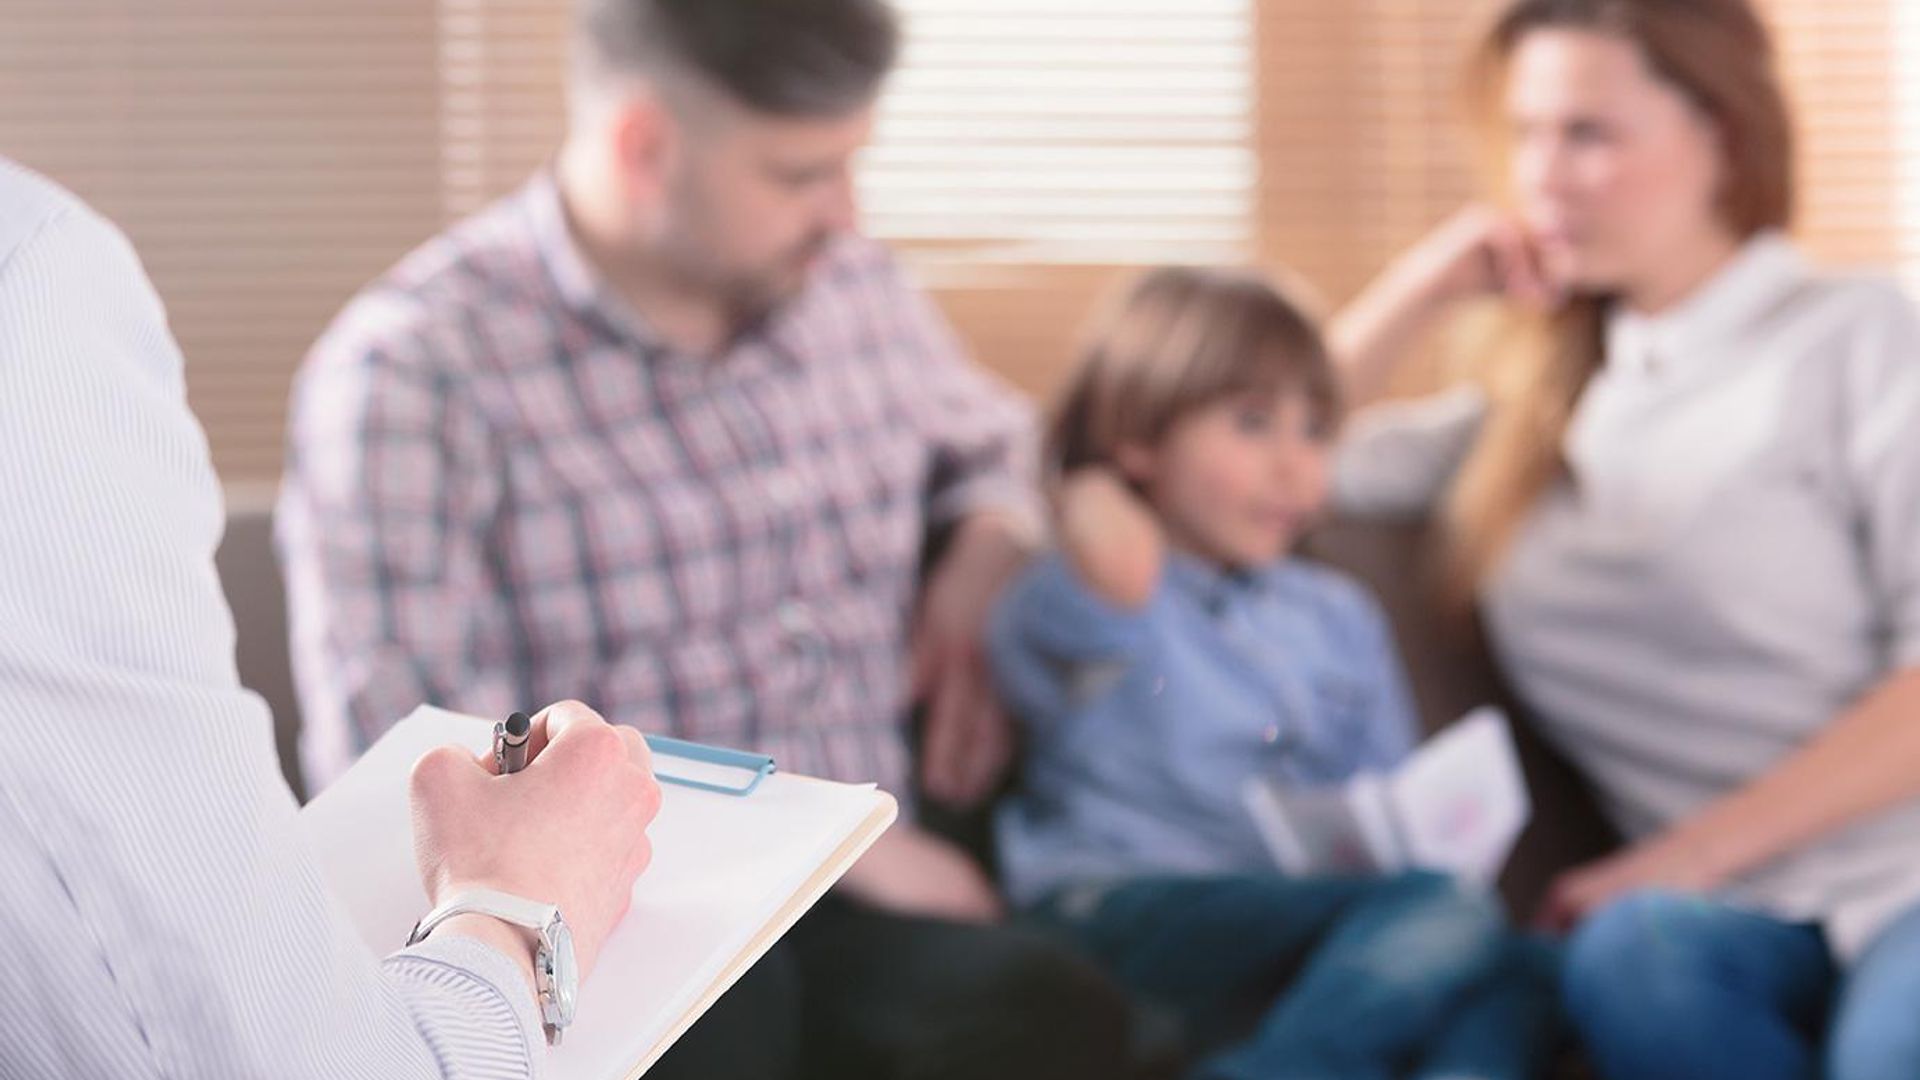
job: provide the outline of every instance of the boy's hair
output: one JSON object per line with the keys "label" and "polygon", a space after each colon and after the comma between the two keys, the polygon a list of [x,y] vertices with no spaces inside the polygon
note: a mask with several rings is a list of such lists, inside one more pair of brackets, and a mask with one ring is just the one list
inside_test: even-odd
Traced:
{"label": "boy's hair", "polygon": [[887,0],[577,0],[575,86],[588,87],[625,76],[694,79],[759,113],[776,117],[815,119],[843,116],[872,102],[896,58],[900,37],[898,20]]}
{"label": "boy's hair", "polygon": [[1267,277],[1248,271],[1170,266],[1149,271],[1133,282],[1094,322],[1078,363],[1050,417],[1045,458],[1054,481],[1084,467],[1114,464],[1118,448],[1125,444],[1156,445],[1177,421],[1195,411],[1243,394],[1304,393],[1314,413],[1315,426],[1330,431],[1339,411],[1336,380],[1326,346],[1310,317]]}

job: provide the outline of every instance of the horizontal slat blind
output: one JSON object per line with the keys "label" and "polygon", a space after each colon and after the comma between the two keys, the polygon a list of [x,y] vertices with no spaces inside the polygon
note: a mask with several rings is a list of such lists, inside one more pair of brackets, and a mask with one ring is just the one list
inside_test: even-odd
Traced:
{"label": "horizontal slat blind", "polygon": [[569,0],[440,0],[439,50],[442,99],[441,157],[446,208],[452,218],[465,216],[518,186],[555,153],[564,130],[565,76],[572,4]]}
{"label": "horizontal slat blind", "polygon": [[1896,8],[1912,1],[1834,2],[1830,0],[1767,0],[1763,4],[1779,41],[1782,71],[1798,121],[1800,194],[1797,232],[1820,258],[1838,265],[1890,266],[1913,242],[1902,235],[1899,185],[1902,117],[1898,91],[1913,59],[1896,54]]}
{"label": "horizontal slat blind", "polygon": [[278,476],[288,379],[301,354],[350,293],[435,227],[440,217],[434,10],[428,0],[331,0],[323,4],[249,0],[0,0],[0,151],[58,178],[117,220],[136,243],[164,300],[188,360],[191,402],[209,430],[216,465],[229,480]]}
{"label": "horizontal slat blind", "polygon": [[[1258,260],[1294,266],[1332,303],[1348,297],[1386,260],[1476,191],[1456,102],[1461,60],[1475,19],[1455,0],[901,0],[910,40],[861,170],[870,230],[909,251],[981,358],[1036,392],[1052,387],[1092,299],[1133,266],[1156,262]],[[0,149],[70,184],[122,224],[141,248],[188,354],[190,390],[227,480],[270,480],[278,474],[286,383],[301,354],[347,296],[421,238],[515,186],[551,154],[560,136],[569,0],[0,0]],[[1767,0],[1801,127],[1802,239],[1830,262],[1899,264],[1920,278],[1920,4],[1904,0]],[[1440,378],[1432,365],[1409,372],[1408,390]]]}
{"label": "horizontal slat blind", "polygon": [[874,234],[908,245],[938,248],[950,260],[1017,265],[1073,263],[1241,260],[1252,254],[1252,205],[1257,169],[1250,137],[1254,116],[1250,0],[901,0],[909,34],[903,62],[887,91],[874,145],[867,154],[862,175],[868,226]]}
{"label": "horizontal slat blind", "polygon": [[1899,190],[1898,215],[1899,258],[1910,289],[1920,291],[1920,4],[1910,0],[1892,0],[1894,13],[1892,32],[1896,115],[1895,134],[1896,162],[1893,175]]}

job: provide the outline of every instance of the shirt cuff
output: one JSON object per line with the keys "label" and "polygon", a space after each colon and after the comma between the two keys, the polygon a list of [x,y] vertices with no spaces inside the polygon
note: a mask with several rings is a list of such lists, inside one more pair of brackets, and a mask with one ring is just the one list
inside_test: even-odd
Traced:
{"label": "shirt cuff", "polygon": [[1920,634],[1902,634],[1895,636],[1891,653],[1891,664],[1890,673],[1910,669],[1920,669]]}
{"label": "shirt cuff", "polygon": [[467,1063],[454,1074],[493,1077],[534,1077],[544,1061],[545,1035],[535,998],[519,963],[481,941],[455,933],[445,933],[386,957],[383,967],[414,1011],[421,1029],[444,1061]]}

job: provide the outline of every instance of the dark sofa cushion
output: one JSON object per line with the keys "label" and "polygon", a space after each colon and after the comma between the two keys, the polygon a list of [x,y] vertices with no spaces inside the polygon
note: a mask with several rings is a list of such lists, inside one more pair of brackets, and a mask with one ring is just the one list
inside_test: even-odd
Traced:
{"label": "dark sofa cushion", "polygon": [[1339,522],[1320,529],[1309,541],[1305,554],[1351,573],[1372,588],[1390,617],[1425,731],[1435,732],[1481,704],[1498,704],[1511,716],[1535,814],[1501,880],[1501,892],[1516,917],[1530,917],[1556,873],[1607,852],[1617,844],[1617,834],[1603,818],[1587,784],[1538,734],[1532,718],[1501,682],[1476,621],[1441,611],[1434,588],[1432,531],[1421,523]]}

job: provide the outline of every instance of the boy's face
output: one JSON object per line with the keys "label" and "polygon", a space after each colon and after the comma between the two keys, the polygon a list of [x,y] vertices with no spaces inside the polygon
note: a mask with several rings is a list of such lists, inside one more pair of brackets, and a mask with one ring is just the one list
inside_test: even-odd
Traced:
{"label": "boy's face", "polygon": [[1249,568],[1271,563],[1285,554],[1319,515],[1326,500],[1328,482],[1327,433],[1311,402],[1300,393],[1242,395],[1207,406],[1179,420],[1156,447],[1123,447],[1120,468],[1142,489],[1176,547],[1226,568]]}

